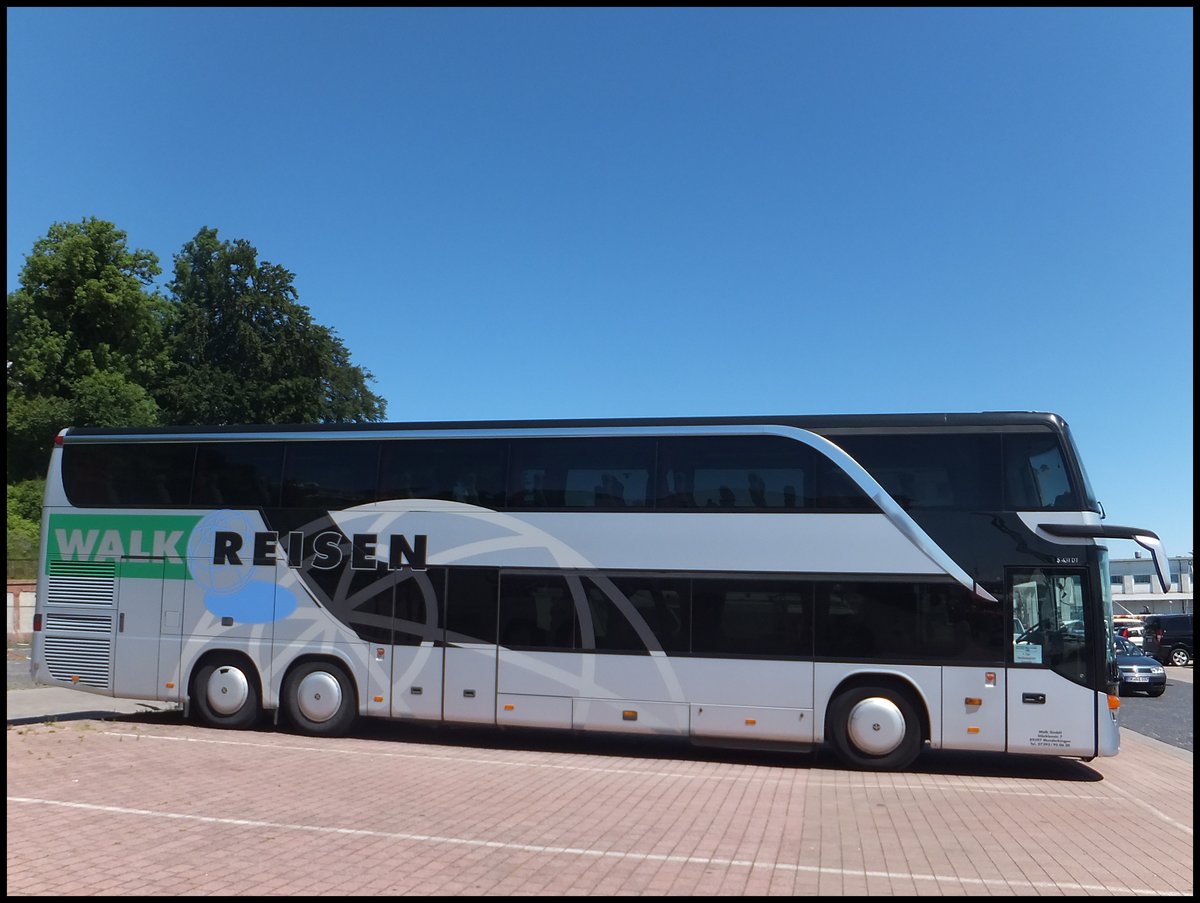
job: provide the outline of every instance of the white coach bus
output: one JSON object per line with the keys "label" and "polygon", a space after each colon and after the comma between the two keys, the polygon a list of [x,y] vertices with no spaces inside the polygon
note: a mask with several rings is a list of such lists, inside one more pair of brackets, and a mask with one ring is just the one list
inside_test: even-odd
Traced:
{"label": "white coach bus", "polygon": [[1165,553],[1150,531],[1105,525],[1065,423],[1053,413],[987,413],[184,428],[63,430],[52,453],[46,489],[32,665],[34,681],[113,696],[174,702],[207,725],[246,729],[268,714],[314,736],[345,733],[358,716],[689,737],[697,743],[805,749],[827,742],[853,768],[906,769],[924,748],[999,751],[1087,758],[1117,754],[1119,741],[1107,541],[1130,538],[1151,550],[1165,580]]}

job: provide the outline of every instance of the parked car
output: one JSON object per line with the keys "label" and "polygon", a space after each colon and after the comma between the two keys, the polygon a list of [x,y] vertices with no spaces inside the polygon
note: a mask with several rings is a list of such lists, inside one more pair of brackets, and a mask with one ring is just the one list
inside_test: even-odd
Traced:
{"label": "parked car", "polygon": [[1128,640],[1122,637],[1115,637],[1113,643],[1116,660],[1120,675],[1119,693],[1123,696],[1133,692],[1144,692],[1153,697],[1161,696],[1166,688],[1166,673],[1164,667],[1157,660],[1150,657]]}
{"label": "parked car", "polygon": [[1085,636],[1085,628],[1083,620],[1069,620],[1062,623],[1061,628],[1061,632],[1066,635],[1072,635],[1080,637]]}
{"label": "parked car", "polygon": [[1143,619],[1144,631],[1142,648],[1145,653],[1163,663],[1182,666],[1192,661],[1194,653],[1193,636],[1193,614],[1156,614],[1148,615]]}
{"label": "parked car", "polygon": [[1114,634],[1127,639],[1136,646],[1143,646],[1144,626],[1141,619],[1129,617],[1113,617]]}

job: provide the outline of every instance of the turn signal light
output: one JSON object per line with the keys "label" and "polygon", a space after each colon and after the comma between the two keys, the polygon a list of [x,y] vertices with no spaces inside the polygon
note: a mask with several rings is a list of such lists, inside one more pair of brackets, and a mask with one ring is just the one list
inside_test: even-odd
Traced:
{"label": "turn signal light", "polygon": [[1115,711],[1119,709],[1121,704],[1119,697],[1109,694],[1108,697],[1108,707],[1110,711]]}

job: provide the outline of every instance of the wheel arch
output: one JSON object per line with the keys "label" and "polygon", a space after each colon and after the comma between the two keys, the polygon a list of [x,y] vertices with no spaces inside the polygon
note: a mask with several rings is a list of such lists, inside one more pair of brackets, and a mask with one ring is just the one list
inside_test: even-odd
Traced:
{"label": "wheel arch", "polygon": [[819,740],[826,741],[830,738],[830,717],[833,701],[843,693],[861,687],[878,687],[891,689],[906,696],[916,709],[920,722],[922,744],[931,741],[932,724],[928,700],[918,684],[907,675],[899,672],[884,670],[857,671],[842,678],[834,687],[825,702],[825,708],[820,722],[823,735]]}
{"label": "wheel arch", "polygon": [[184,686],[186,694],[184,701],[184,713],[186,717],[190,712],[196,676],[207,664],[217,661],[227,662],[238,665],[248,677],[254,681],[262,707],[267,708],[263,692],[265,683],[257,665],[251,656],[239,649],[222,647],[205,650],[191,663]]}

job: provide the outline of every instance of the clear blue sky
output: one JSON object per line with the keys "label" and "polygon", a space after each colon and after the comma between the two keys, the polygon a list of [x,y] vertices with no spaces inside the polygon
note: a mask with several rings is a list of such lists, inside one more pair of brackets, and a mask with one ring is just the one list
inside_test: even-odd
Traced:
{"label": "clear blue sky", "polygon": [[1008,410],[1055,410],[1070,422],[1110,522],[1156,530],[1172,555],[1193,551],[1193,10],[989,10],[105,10],[8,8],[8,287],[15,289],[24,257],[53,222],[109,219],[170,270],[173,256],[204,225],[257,246],[261,258],[294,271],[301,302],[343,339],[355,362],[373,373],[390,420]]}

